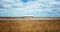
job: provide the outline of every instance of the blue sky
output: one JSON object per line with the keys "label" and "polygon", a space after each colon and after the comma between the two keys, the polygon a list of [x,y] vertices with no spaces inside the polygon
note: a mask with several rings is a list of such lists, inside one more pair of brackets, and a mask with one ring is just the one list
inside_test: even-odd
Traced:
{"label": "blue sky", "polygon": [[40,17],[60,17],[60,0],[0,0],[0,17],[16,17],[27,16],[25,15],[29,16]]}

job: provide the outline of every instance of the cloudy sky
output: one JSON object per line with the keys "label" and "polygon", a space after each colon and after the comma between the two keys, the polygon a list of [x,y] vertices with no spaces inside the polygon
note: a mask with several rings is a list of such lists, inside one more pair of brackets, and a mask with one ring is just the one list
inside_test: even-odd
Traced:
{"label": "cloudy sky", "polygon": [[41,17],[60,17],[60,0],[0,0],[0,17],[17,17],[28,16]]}

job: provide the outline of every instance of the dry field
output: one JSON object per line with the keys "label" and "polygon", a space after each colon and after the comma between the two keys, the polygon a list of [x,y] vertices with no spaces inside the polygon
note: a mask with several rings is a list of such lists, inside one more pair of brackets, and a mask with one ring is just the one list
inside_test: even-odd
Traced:
{"label": "dry field", "polygon": [[5,17],[3,20],[0,20],[0,32],[60,32],[60,20],[15,20],[11,19],[13,20],[7,20],[9,19],[5,20],[4,21]]}

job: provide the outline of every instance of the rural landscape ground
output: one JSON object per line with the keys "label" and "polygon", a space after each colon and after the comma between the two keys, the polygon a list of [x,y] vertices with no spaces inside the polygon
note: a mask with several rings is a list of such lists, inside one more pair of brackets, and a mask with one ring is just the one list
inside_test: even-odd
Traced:
{"label": "rural landscape ground", "polygon": [[58,19],[54,19],[50,18],[52,19],[47,18],[46,17],[44,21],[44,18],[38,18],[41,20],[34,19],[34,21],[32,17],[29,21],[29,18],[23,19],[25,18],[0,18],[0,32],[60,32],[60,20]]}

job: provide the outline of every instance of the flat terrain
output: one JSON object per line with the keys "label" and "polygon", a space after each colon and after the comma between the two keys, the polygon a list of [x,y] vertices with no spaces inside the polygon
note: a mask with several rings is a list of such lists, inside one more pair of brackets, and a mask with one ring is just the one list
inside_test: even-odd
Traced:
{"label": "flat terrain", "polygon": [[56,20],[51,19],[53,20],[49,19],[51,20],[40,20],[42,19],[38,20],[29,20],[29,17],[28,20],[23,19],[21,20],[22,19],[18,20],[20,18],[0,18],[0,32],[60,32],[60,20],[56,19],[58,20],[54,19]]}

